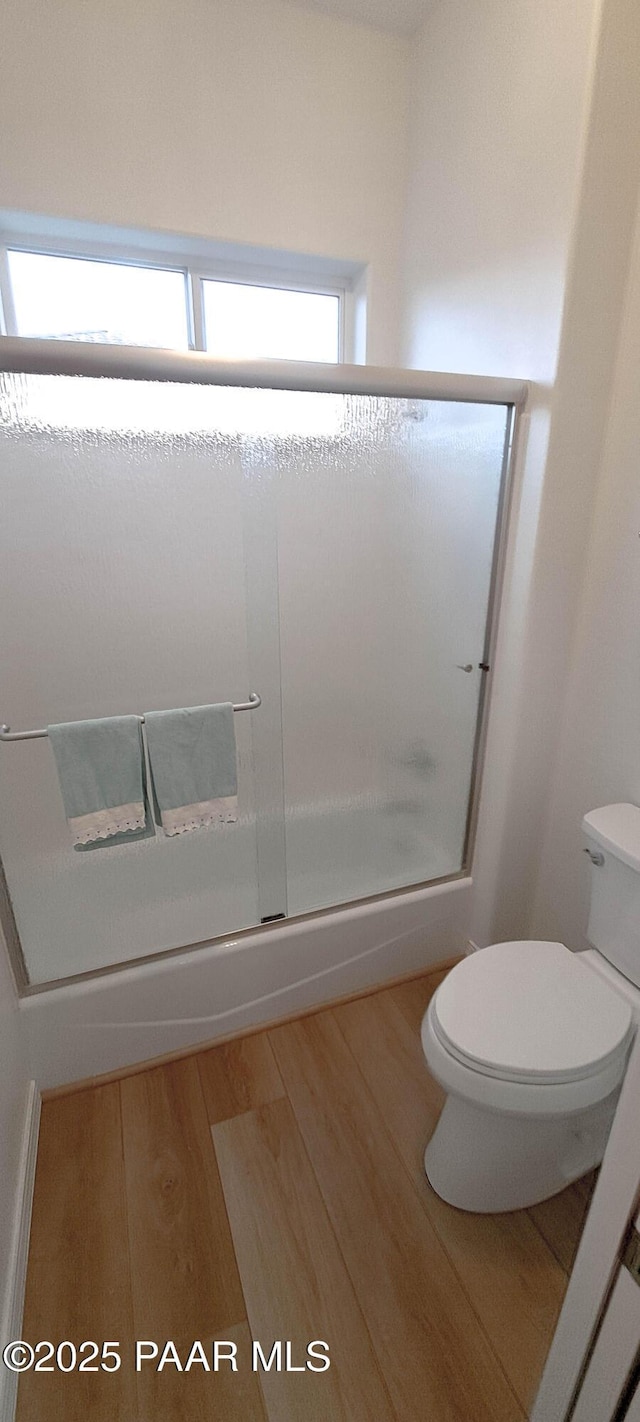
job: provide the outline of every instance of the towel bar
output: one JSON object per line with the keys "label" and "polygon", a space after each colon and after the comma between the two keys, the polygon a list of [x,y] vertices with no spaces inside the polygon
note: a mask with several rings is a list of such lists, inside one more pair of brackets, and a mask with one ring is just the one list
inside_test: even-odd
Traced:
{"label": "towel bar", "polygon": [[[11,732],[9,725],[4,724],[0,726],[0,741],[21,741],[47,737],[48,733],[46,728],[22,732]],[[252,711],[261,705],[261,698],[259,694],[250,691],[249,701],[232,705],[234,712]],[[140,715],[139,719],[143,724],[145,717]]]}

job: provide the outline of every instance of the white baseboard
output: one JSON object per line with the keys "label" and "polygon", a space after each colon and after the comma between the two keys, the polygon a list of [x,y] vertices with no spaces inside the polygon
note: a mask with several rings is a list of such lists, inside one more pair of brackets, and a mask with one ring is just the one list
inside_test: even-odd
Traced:
{"label": "white baseboard", "polygon": [[[2,1325],[2,1347],[7,1342],[21,1337],[33,1195],[38,1142],[41,1101],[40,1092],[35,1081],[30,1081],[28,1088],[19,1165],[19,1174]],[[0,1422],[14,1422],[18,1376],[12,1373],[0,1361]]]}

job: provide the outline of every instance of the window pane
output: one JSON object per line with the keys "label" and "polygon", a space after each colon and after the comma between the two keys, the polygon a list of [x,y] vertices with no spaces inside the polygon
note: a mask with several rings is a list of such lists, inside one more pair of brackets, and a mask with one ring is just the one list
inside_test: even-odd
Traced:
{"label": "window pane", "polygon": [[228,282],[205,280],[203,284],[207,351],[221,358],[234,359],[277,358],[337,363],[339,359],[339,328],[340,302],[337,296]]}
{"label": "window pane", "polygon": [[26,336],[181,349],[188,349],[188,334],[184,276],[181,272],[83,259],[53,256],[9,250],[8,257],[18,335]]}

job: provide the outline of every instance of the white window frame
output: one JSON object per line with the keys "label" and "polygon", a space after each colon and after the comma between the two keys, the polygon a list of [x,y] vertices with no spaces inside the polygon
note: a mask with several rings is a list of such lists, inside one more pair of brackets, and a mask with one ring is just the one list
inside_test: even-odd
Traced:
{"label": "white window frame", "polygon": [[365,353],[357,348],[356,326],[357,308],[364,300],[366,269],[362,264],[247,247],[240,244],[209,242],[164,234],[98,227],[85,223],[63,223],[50,219],[20,226],[14,214],[0,214],[0,334],[19,336],[13,300],[8,259],[9,250],[176,271],[184,275],[189,350],[206,351],[203,281],[214,280],[333,296],[339,299],[339,340],[338,363],[364,363]]}

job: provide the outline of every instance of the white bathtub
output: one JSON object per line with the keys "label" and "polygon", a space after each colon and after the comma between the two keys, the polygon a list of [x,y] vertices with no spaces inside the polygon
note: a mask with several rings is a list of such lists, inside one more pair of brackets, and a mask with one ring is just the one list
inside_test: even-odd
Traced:
{"label": "white bathtub", "polygon": [[22,999],[21,1006],[27,1032],[32,1073],[42,1089],[94,1076],[201,1043],[210,1042],[412,972],[418,972],[465,951],[472,882],[468,877],[278,924],[92,978],[52,987]]}

